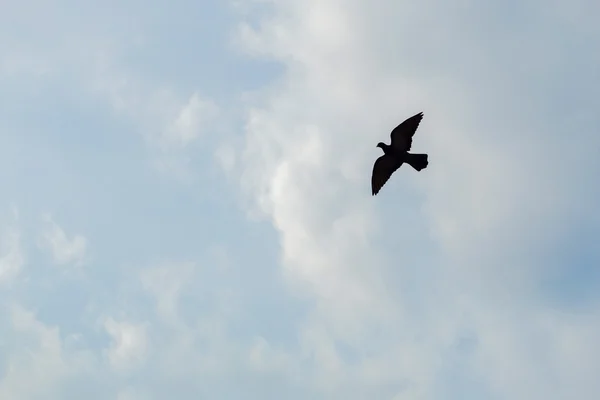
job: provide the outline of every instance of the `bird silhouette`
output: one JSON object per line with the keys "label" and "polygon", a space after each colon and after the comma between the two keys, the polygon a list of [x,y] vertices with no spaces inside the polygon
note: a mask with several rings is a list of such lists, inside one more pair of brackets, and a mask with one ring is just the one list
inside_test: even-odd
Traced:
{"label": "bird silhouette", "polygon": [[380,142],[376,145],[383,150],[384,154],[375,161],[373,168],[371,185],[372,187],[372,196],[376,195],[391,176],[403,163],[407,163],[416,170],[420,171],[428,166],[428,154],[422,154],[408,153],[412,145],[412,139],[423,117],[423,113],[421,112],[404,121],[391,131],[391,145]]}

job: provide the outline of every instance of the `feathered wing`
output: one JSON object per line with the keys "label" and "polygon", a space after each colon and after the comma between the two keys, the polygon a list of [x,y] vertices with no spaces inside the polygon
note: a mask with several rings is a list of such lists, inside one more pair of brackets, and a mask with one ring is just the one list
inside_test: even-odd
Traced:
{"label": "feathered wing", "polygon": [[401,165],[394,157],[384,154],[376,160],[373,167],[372,178],[372,195],[376,195],[391,176]]}
{"label": "feathered wing", "polygon": [[412,138],[416,131],[423,117],[423,113],[421,112],[404,121],[391,131],[390,137],[391,135],[391,146],[397,150],[404,151],[410,151],[412,144]]}

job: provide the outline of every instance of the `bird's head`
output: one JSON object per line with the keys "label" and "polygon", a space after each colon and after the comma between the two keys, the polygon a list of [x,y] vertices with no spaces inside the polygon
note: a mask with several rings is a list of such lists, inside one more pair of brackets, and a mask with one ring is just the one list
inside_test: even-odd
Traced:
{"label": "bird's head", "polygon": [[383,150],[384,150],[386,146],[385,143],[381,142],[379,142],[376,147],[381,148]]}

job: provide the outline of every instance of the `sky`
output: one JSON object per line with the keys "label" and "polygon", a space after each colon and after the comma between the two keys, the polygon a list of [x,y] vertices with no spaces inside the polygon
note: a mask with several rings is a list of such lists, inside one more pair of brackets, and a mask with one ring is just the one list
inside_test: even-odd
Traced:
{"label": "sky", "polygon": [[[599,205],[600,57],[600,3],[592,0],[476,2],[366,0],[204,0],[75,2],[72,0],[2,2],[0,17],[0,399],[47,399],[235,399],[544,400],[600,398],[600,295]],[[413,142],[413,152],[429,154],[429,167],[421,172],[401,167],[377,196],[371,197],[370,176],[380,141],[389,142],[389,131],[404,119],[422,111],[425,115]]]}

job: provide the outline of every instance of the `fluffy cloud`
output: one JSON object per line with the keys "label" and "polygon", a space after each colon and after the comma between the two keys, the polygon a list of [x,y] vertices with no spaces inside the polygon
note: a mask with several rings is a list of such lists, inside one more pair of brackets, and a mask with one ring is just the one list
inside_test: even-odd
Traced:
{"label": "fluffy cloud", "polygon": [[107,353],[111,366],[117,370],[126,372],[134,368],[144,361],[148,347],[146,329],[143,325],[134,324],[124,321],[116,321],[112,318],[107,318],[103,324],[107,332],[112,338],[113,342]]}
{"label": "fluffy cloud", "polygon": [[20,242],[20,236],[19,232],[13,229],[5,231],[2,238],[2,252],[0,258],[0,282],[3,283],[10,282],[19,272],[24,263],[24,256],[21,249]]}
{"label": "fluffy cloud", "polygon": [[[61,96],[86,103],[108,127],[140,134],[155,166],[180,178],[200,173],[198,159],[216,160],[237,183],[248,212],[264,220],[243,221],[229,192],[207,177],[202,185],[172,185],[137,168],[145,161],[132,146],[103,142],[107,154],[95,165],[91,150],[76,158],[71,139],[54,134],[59,169],[44,166],[42,179],[23,167],[20,178],[43,191],[16,196],[28,211],[17,229],[6,223],[0,257],[0,281],[19,284],[2,286],[6,307],[1,318],[0,397],[5,398],[269,398],[385,399],[500,398],[529,399],[595,398],[600,392],[594,376],[600,357],[596,263],[600,260],[593,239],[598,233],[596,174],[598,138],[596,48],[595,2],[577,1],[565,9],[561,3],[467,4],[450,6],[439,0],[405,4],[392,1],[277,0],[238,2],[236,9],[243,21],[235,32],[235,44],[257,60],[278,63],[283,72],[267,86],[241,96],[241,103],[211,100],[198,80],[185,73],[191,52],[184,44],[203,34],[192,5],[178,2],[168,8],[126,6],[128,18],[111,17],[103,8],[79,8],[59,17],[55,7],[39,9],[54,40],[37,33],[24,43],[3,34],[9,50],[0,65],[1,83],[39,90],[52,93],[50,103],[65,101],[48,88],[62,87]],[[379,151],[375,147],[399,121],[419,111],[426,113],[413,144],[415,151],[430,153],[430,167],[420,173],[401,168],[377,197],[370,197],[370,171]],[[40,242],[58,264],[87,262],[85,272],[72,281],[44,265],[33,244],[40,224],[28,225],[28,216],[39,214],[38,206],[58,217],[46,220]],[[47,116],[22,142],[0,136],[3,149],[30,149],[45,142]],[[63,185],[46,184],[48,173],[81,169],[86,173],[62,176],[75,187],[72,197],[50,199]],[[149,60],[163,60],[178,73],[160,73]],[[2,187],[16,188],[7,168],[0,175]],[[30,15],[13,5],[0,19]],[[119,153],[129,160],[112,169]],[[75,114],[63,113],[70,126]],[[221,144],[214,137],[228,131]],[[194,66],[213,58],[201,56]],[[214,256],[211,247],[226,249]]]}
{"label": "fluffy cloud", "polygon": [[[449,10],[435,0],[412,6],[381,1],[376,8],[360,2],[319,1],[311,2],[271,2],[274,12],[254,29],[244,24],[239,32],[252,53],[286,63],[286,74],[249,113],[242,183],[281,234],[283,268],[293,285],[312,295],[316,302],[314,313],[305,323],[301,336],[325,385],[340,395],[349,385],[370,398],[390,384],[387,395],[402,398],[439,398],[454,371],[445,367],[449,354],[466,336],[475,348],[465,353],[464,379],[479,381],[487,396],[519,398],[559,398],[577,389],[590,396],[598,390],[592,383],[582,388],[580,379],[569,378],[557,349],[565,339],[555,330],[548,338],[549,327],[574,322],[553,310],[554,302],[542,288],[548,277],[572,267],[550,263],[556,252],[570,251],[560,246],[580,229],[585,215],[572,207],[593,194],[583,182],[592,180],[600,165],[587,151],[600,143],[586,133],[598,127],[599,121],[589,113],[568,108],[556,115],[564,92],[551,82],[572,79],[567,71],[593,62],[589,53],[569,53],[571,64],[554,65],[557,53],[568,52],[566,44],[549,41],[546,34],[557,30],[574,45],[591,38],[556,14],[535,15],[520,7],[517,15],[536,20],[535,28],[516,19],[511,33],[497,26],[498,12],[485,6]],[[399,121],[422,109],[426,113],[413,147],[430,155],[430,168],[419,174],[402,169],[379,197],[369,200],[368,177],[377,154],[373,147]],[[475,390],[476,385],[456,386],[446,396],[461,398]],[[576,100],[587,111],[598,101],[590,89],[583,94],[588,103]],[[600,330],[590,318],[587,329]],[[579,372],[585,375],[592,355]],[[590,343],[590,355],[599,348]],[[553,354],[540,359],[537,354]]]}
{"label": "fluffy cloud", "polygon": [[197,138],[204,122],[214,115],[216,111],[216,106],[210,101],[201,99],[196,92],[190,98],[186,105],[181,109],[177,117],[170,128],[167,130],[166,135],[169,139],[183,146],[186,146]]}
{"label": "fluffy cloud", "polygon": [[134,125],[139,134],[141,134],[153,155],[154,159],[153,164],[162,172],[189,181],[193,175],[190,165],[189,147],[201,137],[202,133],[207,133],[213,126],[219,110],[218,106],[211,100],[203,97],[196,91],[189,95],[180,92],[167,84],[154,84],[128,73],[113,59],[114,55],[96,66],[89,85],[91,91],[107,101],[116,113]]}
{"label": "fluffy cloud", "polygon": [[[60,397],[61,393],[69,393],[70,386],[80,378],[90,374],[93,369],[93,355],[85,351],[68,351],[65,347],[58,328],[46,325],[38,320],[33,312],[19,305],[11,305],[3,310],[6,314],[2,324],[6,329],[2,330],[6,333],[11,333],[3,338],[4,345],[3,354],[3,377],[0,383],[0,396],[7,398],[32,399],[41,398],[45,396]],[[6,317],[8,324],[3,323]]]}
{"label": "fluffy cloud", "polygon": [[49,250],[55,263],[59,265],[71,264],[80,265],[84,262],[87,248],[87,241],[84,236],[77,234],[70,239],[62,228],[54,221],[50,215],[45,215],[44,219],[46,227],[43,232],[40,239],[40,245]]}

